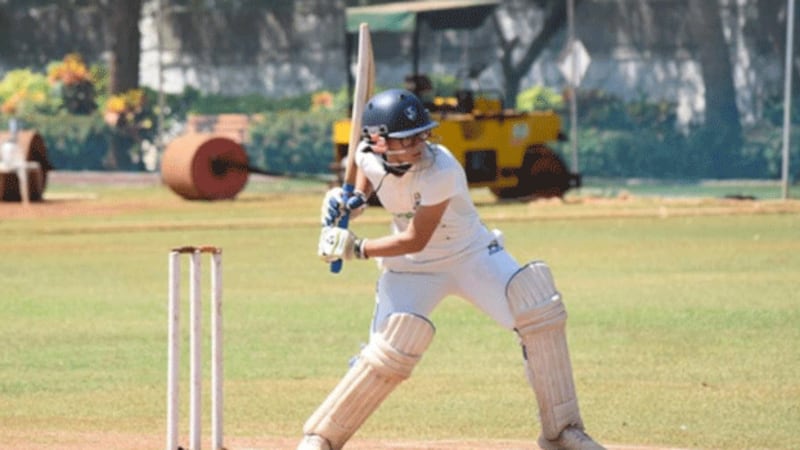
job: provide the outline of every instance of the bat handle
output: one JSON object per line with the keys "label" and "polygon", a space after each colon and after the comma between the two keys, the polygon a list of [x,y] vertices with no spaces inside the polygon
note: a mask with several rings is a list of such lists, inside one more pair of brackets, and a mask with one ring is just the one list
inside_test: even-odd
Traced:
{"label": "bat handle", "polygon": [[[343,192],[342,198],[345,203],[354,192],[355,186],[349,183],[345,183],[342,188]],[[339,259],[330,263],[330,271],[333,273],[338,273],[341,271],[343,264],[343,260]],[[349,224],[349,212],[345,211],[342,216],[338,223],[338,227],[343,229],[347,229]]]}

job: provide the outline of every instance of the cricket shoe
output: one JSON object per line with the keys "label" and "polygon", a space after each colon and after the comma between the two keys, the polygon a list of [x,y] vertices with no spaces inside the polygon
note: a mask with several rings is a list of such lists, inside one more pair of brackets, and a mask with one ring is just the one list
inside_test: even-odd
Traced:
{"label": "cricket shoe", "polygon": [[538,444],[542,450],[605,450],[605,448],[596,442],[587,434],[579,428],[571,426],[564,429],[560,434],[557,439],[551,440],[546,439],[543,435],[538,438]]}
{"label": "cricket shoe", "polygon": [[332,450],[330,443],[324,438],[318,435],[305,435],[300,442],[296,450]]}

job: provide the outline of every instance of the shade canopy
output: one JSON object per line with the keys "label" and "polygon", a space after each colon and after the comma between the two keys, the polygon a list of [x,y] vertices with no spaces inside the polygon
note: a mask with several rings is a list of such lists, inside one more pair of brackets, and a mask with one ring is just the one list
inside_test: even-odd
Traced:
{"label": "shade canopy", "polygon": [[420,21],[426,22],[429,27],[436,30],[447,29],[472,29],[480,26],[499,4],[500,0],[430,0],[432,1],[401,2],[359,7],[351,7],[346,9],[346,24],[348,33],[357,33],[361,22],[368,23],[372,32],[413,32]]}

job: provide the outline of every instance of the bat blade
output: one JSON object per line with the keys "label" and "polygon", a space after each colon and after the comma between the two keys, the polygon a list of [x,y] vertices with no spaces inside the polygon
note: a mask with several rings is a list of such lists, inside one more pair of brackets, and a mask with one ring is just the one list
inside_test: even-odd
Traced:
{"label": "bat blade", "polygon": [[[346,201],[353,193],[355,188],[356,170],[356,149],[361,138],[361,124],[363,111],[366,103],[371,96],[374,89],[375,67],[370,33],[368,24],[361,23],[359,29],[359,40],[356,77],[353,98],[353,105],[351,117],[351,125],[345,169],[343,189],[343,197]],[[335,273],[340,273],[343,263],[341,259],[330,263],[330,272]],[[346,229],[349,224],[349,214],[345,213],[339,222],[338,227]]]}

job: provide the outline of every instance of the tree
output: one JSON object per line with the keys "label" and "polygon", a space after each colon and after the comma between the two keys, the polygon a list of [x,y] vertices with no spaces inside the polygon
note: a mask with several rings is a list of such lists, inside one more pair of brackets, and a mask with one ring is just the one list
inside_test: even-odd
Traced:
{"label": "tree", "polygon": [[[511,33],[504,30],[499,18],[496,14],[492,16],[500,43],[501,55],[500,59],[505,81],[505,98],[510,107],[516,107],[516,98],[520,91],[520,83],[540,54],[548,45],[550,40],[558,33],[565,29],[567,18],[567,0],[542,0],[526,1],[514,0],[507,2],[506,7],[510,17],[527,18],[524,26],[530,26],[528,21],[531,15],[539,14],[542,19],[540,30],[525,47],[522,37],[518,34],[510,36]],[[582,0],[575,0],[576,6]]]}
{"label": "tree", "polygon": [[110,54],[109,67],[109,94],[115,94],[138,88],[139,84],[139,66],[141,49],[140,45],[141,33],[139,29],[139,22],[142,10],[142,0],[101,0],[101,7],[107,14],[107,48]]}
{"label": "tree", "polygon": [[[773,55],[784,62],[786,49],[786,38],[787,24],[786,19],[788,14],[786,1],[766,0],[751,0],[748,11],[748,16],[755,19],[747,21],[746,28],[747,34],[756,52],[763,55]],[[796,55],[800,49],[800,17],[796,14],[794,18],[794,37],[793,48]],[[792,72],[792,86],[800,86],[800,73],[797,69],[798,62],[794,62],[796,68]],[[782,95],[782,85],[775,87],[775,91],[768,94],[775,95]]]}
{"label": "tree", "polygon": [[701,64],[705,89],[705,118],[701,135],[709,140],[705,143],[711,150],[712,175],[719,176],[727,173],[731,163],[731,155],[737,154],[743,143],[740,115],[736,103],[736,93],[733,80],[731,63],[720,14],[720,6],[717,1],[701,0],[688,0],[688,11],[687,18],[690,32],[696,47],[697,56]]}

